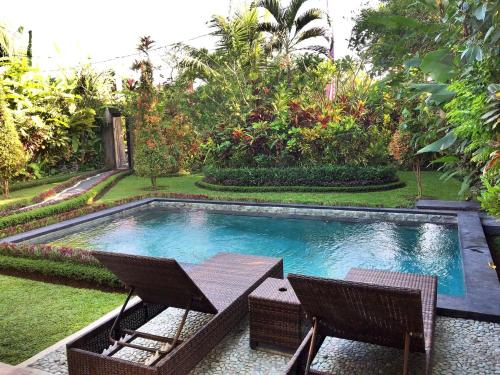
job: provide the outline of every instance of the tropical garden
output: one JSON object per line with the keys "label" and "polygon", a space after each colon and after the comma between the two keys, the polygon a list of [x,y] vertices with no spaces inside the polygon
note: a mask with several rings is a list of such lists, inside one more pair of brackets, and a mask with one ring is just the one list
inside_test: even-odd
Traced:
{"label": "tropical garden", "polygon": [[335,59],[328,17],[323,9],[310,8],[305,0],[284,4],[274,1],[260,1],[230,17],[214,16],[210,21],[212,35],[217,41],[215,50],[197,49],[182,43],[174,45],[166,57],[172,73],[163,83],[153,80],[155,70],[148,53],[156,46],[152,37],[142,37],[138,44],[139,57],[133,65],[130,77],[123,77],[123,90],[117,91],[113,71],[97,72],[90,64],[58,77],[42,74],[31,66],[29,42],[24,55],[10,45],[7,37],[3,37],[1,70],[2,90],[1,94],[2,138],[2,184],[5,195],[9,192],[9,182],[32,180],[59,173],[101,168],[103,164],[100,134],[104,107],[117,107],[126,115],[134,142],[134,173],[150,179],[152,191],[158,189],[157,179],[177,173],[205,172],[205,178],[197,186],[204,188],[254,192],[279,190],[307,192],[369,191],[403,187],[395,169],[413,171],[416,177],[417,197],[426,196],[422,181],[423,171],[442,171],[441,181],[460,181],[459,198],[477,198],[492,214],[498,214],[498,124],[499,107],[497,54],[499,45],[498,6],[495,2],[441,2],[384,1],[380,7],[363,9],[356,18],[350,44],[358,57]]}
{"label": "tropical garden", "polygon": [[[215,15],[209,20],[211,36],[216,42],[215,49],[195,48],[185,43],[173,44],[163,58],[169,69],[159,72],[150,55],[156,49],[155,36],[137,37],[137,57],[128,76],[118,77],[114,71],[99,71],[92,63],[59,72],[43,72],[32,64],[31,31],[26,45],[15,45],[4,27],[0,27],[0,175],[3,197],[0,201],[0,238],[95,211],[144,196],[313,203],[318,204],[393,207],[412,207],[419,198],[479,201],[485,212],[500,217],[500,2],[489,0],[382,0],[378,7],[361,9],[355,17],[355,23],[349,43],[353,57],[335,58],[330,20],[325,9],[311,8],[307,0],[259,0],[229,17]],[[117,111],[125,118],[132,164],[130,171],[119,171],[82,194],[51,205],[38,204],[80,180],[106,169],[102,136],[106,123],[106,109]],[[44,274],[77,278],[79,283],[97,283],[116,291],[116,280],[94,264],[80,270],[54,263],[51,249],[39,248],[5,249],[0,268],[28,272],[34,267],[33,258],[44,258]],[[21,350],[7,353],[0,350],[0,360],[16,363],[27,357]],[[94,317],[84,311],[74,311],[82,326],[103,313],[99,310]],[[0,329],[12,331],[4,336],[18,337],[24,327],[7,324]],[[77,328],[77,323],[59,332],[58,340]],[[30,355],[48,343],[34,340]],[[0,291],[0,298],[7,300],[14,298],[7,289]],[[51,290],[45,290],[40,298],[50,298]],[[92,295],[83,294],[77,298],[92,300]],[[116,305],[116,292],[107,304]],[[22,288],[32,288],[28,281]]]}

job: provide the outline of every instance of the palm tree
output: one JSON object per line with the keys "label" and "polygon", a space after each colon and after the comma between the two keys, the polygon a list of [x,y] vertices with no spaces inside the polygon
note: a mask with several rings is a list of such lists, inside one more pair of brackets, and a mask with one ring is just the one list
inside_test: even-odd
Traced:
{"label": "palm tree", "polygon": [[236,13],[231,19],[227,19],[221,16],[215,16],[211,19],[210,26],[212,30],[211,35],[217,37],[216,51],[210,52],[205,48],[198,49],[187,45],[181,44],[177,45],[177,49],[183,56],[180,62],[180,66],[194,77],[205,80],[218,75],[222,72],[233,71],[235,63],[239,65],[247,71],[251,77],[257,76],[259,71],[265,64],[265,57],[262,46],[264,41],[258,28],[259,26],[256,9],[251,9],[240,13]]}
{"label": "palm tree", "polygon": [[290,58],[293,53],[299,51],[314,51],[325,55],[329,52],[325,46],[313,44],[309,45],[304,43],[315,38],[323,38],[328,41],[327,32],[325,28],[316,26],[307,28],[314,21],[323,19],[323,13],[320,9],[314,8],[309,9],[299,15],[299,11],[308,0],[292,0],[287,7],[283,7],[279,0],[258,0],[254,6],[260,7],[268,11],[273,18],[270,22],[266,21],[259,24],[259,30],[266,33],[270,34],[270,39],[267,45],[268,50],[275,51],[284,58],[288,66],[287,70],[289,79],[291,70]]}
{"label": "palm tree", "polygon": [[9,57],[13,52],[13,42],[10,34],[6,26],[0,23],[0,58],[3,57]]}

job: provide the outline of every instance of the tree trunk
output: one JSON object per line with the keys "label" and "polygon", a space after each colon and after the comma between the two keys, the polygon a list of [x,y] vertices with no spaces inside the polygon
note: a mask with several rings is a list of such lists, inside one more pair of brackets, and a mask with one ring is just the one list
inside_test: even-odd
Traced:
{"label": "tree trunk", "polygon": [[4,198],[8,198],[9,194],[9,183],[8,179],[4,179],[0,182],[2,182],[2,186],[3,194]]}
{"label": "tree trunk", "polygon": [[423,196],[422,177],[420,165],[420,158],[418,157],[414,159],[413,164],[413,171],[415,175],[417,184],[417,198],[419,199]]}
{"label": "tree trunk", "polygon": [[156,176],[152,176],[150,177],[151,181],[152,190],[156,191],[157,189],[157,178]]}

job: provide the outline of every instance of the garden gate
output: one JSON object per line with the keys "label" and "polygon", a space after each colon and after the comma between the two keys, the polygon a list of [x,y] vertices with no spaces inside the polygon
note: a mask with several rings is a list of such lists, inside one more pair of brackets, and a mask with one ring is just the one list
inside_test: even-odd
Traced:
{"label": "garden gate", "polygon": [[119,111],[113,108],[107,108],[105,111],[105,124],[102,128],[102,138],[104,150],[104,163],[106,167],[114,169],[126,169],[131,166],[130,143],[130,138],[127,129],[124,133],[124,119]]}

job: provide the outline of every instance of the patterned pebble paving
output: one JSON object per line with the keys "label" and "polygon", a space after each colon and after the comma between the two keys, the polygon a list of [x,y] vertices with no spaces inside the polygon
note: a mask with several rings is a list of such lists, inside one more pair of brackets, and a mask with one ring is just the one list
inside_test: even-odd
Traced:
{"label": "patterned pebble paving", "polygon": [[[457,374],[500,375],[500,324],[482,322],[471,320],[437,317],[434,347],[434,362],[433,373],[446,375]],[[238,326],[227,335],[221,343],[208,354],[190,374],[195,375],[207,374],[211,375],[234,374],[250,375],[263,374],[276,375],[283,370],[291,356],[257,350],[249,349],[249,337],[248,320],[244,319]],[[400,374],[402,369],[402,351],[394,349],[340,339],[328,338],[323,344],[313,363],[313,368],[338,374]],[[142,327],[141,331],[172,337],[182,314],[181,310],[170,308]],[[62,347],[31,364],[30,367],[44,370],[54,375],[67,375],[65,348]],[[199,329],[212,316],[191,311],[180,339],[184,339]],[[142,362],[151,354],[125,347],[114,356],[133,361]],[[415,353],[410,356],[410,374],[421,374],[425,362],[423,354]],[[141,339],[142,344],[154,347],[155,343]]]}

